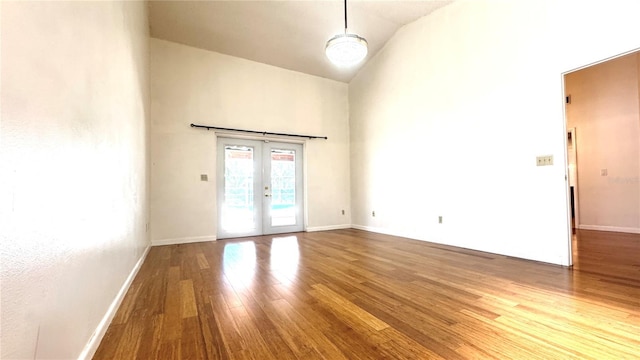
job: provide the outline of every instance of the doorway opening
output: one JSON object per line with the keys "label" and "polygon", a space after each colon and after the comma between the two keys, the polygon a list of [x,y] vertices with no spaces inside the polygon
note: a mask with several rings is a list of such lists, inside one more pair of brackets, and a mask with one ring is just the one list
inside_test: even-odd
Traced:
{"label": "doorway opening", "polygon": [[303,160],[301,144],[264,141],[219,137],[217,148],[217,196],[218,218],[217,239],[295,232],[303,231]]}
{"label": "doorway opening", "polygon": [[611,239],[602,244],[611,251],[626,252],[616,244],[620,234],[640,234],[640,154],[640,53],[638,49],[563,74],[566,156],[568,217],[570,266],[576,264],[576,256],[586,259],[595,254],[581,254],[586,248],[579,243],[581,238],[595,238],[592,233],[599,232],[598,239]]}

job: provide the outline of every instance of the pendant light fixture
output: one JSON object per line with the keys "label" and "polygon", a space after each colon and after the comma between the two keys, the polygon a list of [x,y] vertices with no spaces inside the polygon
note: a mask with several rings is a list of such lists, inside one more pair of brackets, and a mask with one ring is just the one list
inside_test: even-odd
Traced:
{"label": "pendant light fixture", "polygon": [[351,67],[361,62],[366,56],[368,51],[366,39],[355,34],[351,34],[347,32],[347,0],[344,0],[344,33],[336,35],[327,42],[325,49],[326,54],[330,61],[336,65],[342,67]]}

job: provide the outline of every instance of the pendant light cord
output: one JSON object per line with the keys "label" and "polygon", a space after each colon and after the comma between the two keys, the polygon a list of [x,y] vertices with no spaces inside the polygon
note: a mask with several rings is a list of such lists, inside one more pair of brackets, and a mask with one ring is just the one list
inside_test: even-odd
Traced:
{"label": "pendant light cord", "polygon": [[347,0],[344,0],[344,9],[345,31],[345,35],[347,32],[347,27],[348,29],[347,22]]}

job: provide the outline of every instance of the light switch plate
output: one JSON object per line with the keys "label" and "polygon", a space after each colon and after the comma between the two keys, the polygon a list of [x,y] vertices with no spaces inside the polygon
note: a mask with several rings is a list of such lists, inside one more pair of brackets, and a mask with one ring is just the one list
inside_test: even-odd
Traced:
{"label": "light switch plate", "polygon": [[553,155],[547,155],[543,156],[537,156],[536,159],[536,165],[539,166],[548,166],[553,165]]}

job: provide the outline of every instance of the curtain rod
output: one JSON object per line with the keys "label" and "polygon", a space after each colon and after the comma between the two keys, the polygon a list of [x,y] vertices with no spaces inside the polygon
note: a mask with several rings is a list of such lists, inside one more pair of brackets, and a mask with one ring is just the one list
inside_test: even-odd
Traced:
{"label": "curtain rod", "polygon": [[261,131],[250,130],[238,129],[218,127],[213,126],[199,125],[191,123],[190,126],[196,128],[206,128],[207,130],[211,129],[218,130],[235,131],[239,132],[252,133],[266,135],[288,136],[291,137],[299,137],[313,139],[329,139],[325,136],[318,136],[306,135],[294,134],[280,133]]}

